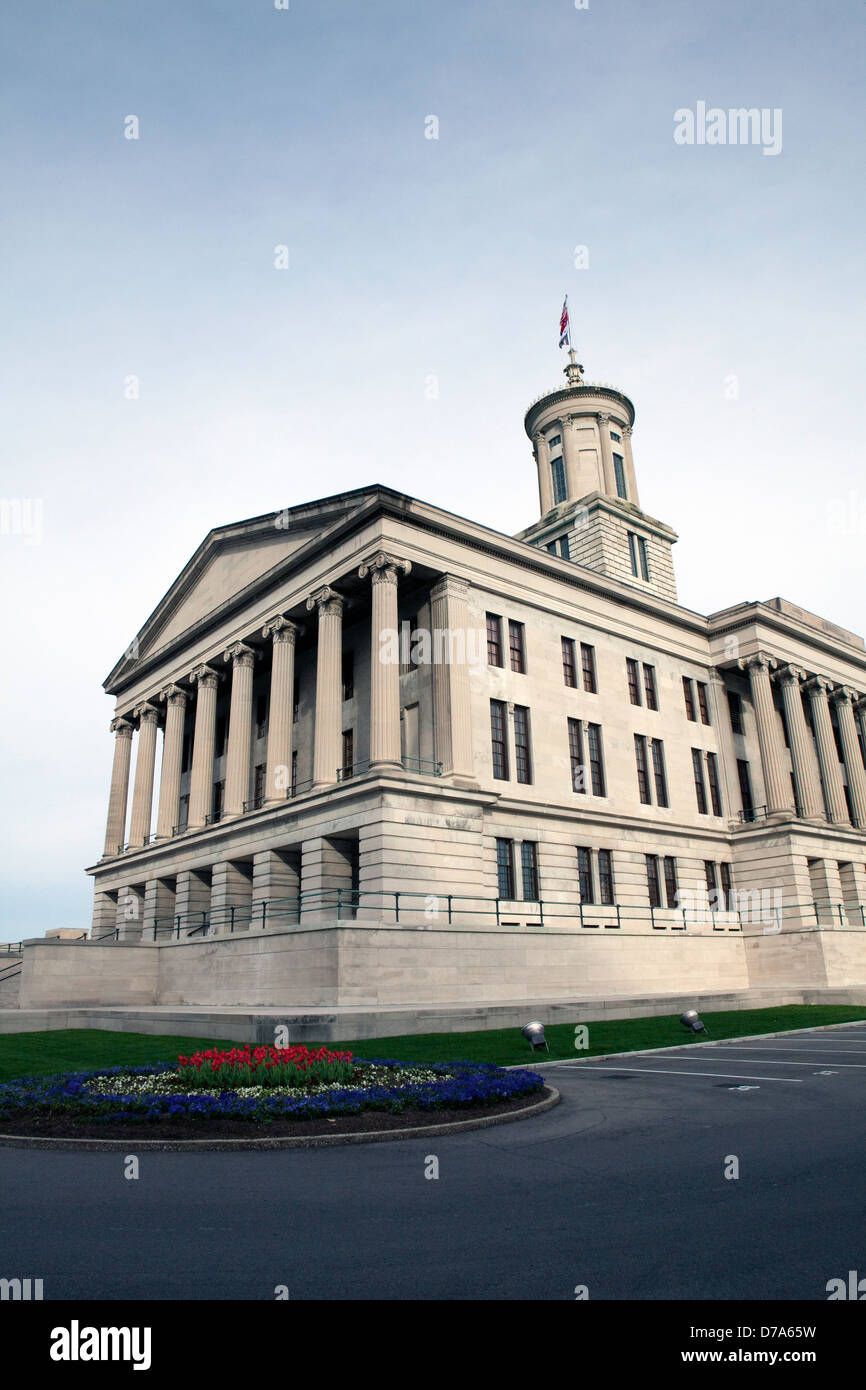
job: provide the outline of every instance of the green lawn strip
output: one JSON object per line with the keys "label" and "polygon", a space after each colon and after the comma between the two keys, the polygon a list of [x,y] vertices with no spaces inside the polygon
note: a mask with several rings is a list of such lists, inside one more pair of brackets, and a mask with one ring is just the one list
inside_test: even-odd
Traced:
{"label": "green lawn strip", "polygon": [[[409,1062],[432,1062],[459,1059],[491,1062],[506,1066],[679,1045],[691,1041],[676,1015],[587,1022],[589,1048],[574,1050],[574,1024],[552,1024],[544,1028],[551,1052],[532,1054],[518,1028],[396,1036],[326,1044],[332,1050],[347,1049],[362,1058],[394,1058]],[[239,1044],[226,1040],[88,1030],[61,1030],[0,1035],[0,1081],[63,1071],[86,1070],[106,1066],[176,1060],[179,1053],[188,1054],[207,1047],[230,1048]],[[757,1010],[740,1010],[701,1014],[711,1040],[866,1020],[865,1006],[792,1006]],[[538,1016],[529,1008],[526,1019]]]}

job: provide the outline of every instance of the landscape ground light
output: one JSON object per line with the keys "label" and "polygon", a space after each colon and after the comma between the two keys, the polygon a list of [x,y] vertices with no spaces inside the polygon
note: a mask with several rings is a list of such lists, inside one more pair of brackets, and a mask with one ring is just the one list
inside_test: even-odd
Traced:
{"label": "landscape ground light", "polygon": [[707,1031],[696,1010],[692,1009],[683,1013],[680,1018],[681,1025],[695,1034]]}
{"label": "landscape ground light", "polygon": [[532,1049],[534,1051],[543,1047],[549,1052],[549,1047],[545,1038],[544,1029],[544,1025],[537,1021],[533,1021],[524,1026],[521,1031],[523,1036],[529,1041]]}

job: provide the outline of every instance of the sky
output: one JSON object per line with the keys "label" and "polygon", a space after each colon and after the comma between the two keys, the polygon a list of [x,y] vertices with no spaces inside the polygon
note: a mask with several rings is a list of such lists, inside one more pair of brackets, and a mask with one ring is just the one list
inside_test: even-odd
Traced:
{"label": "sky", "polygon": [[[5,648],[0,677],[0,941],[89,924],[92,888],[83,871],[102,851],[112,753],[111,702],[100,684],[210,528],[378,481],[510,534],[538,519],[537,476],[522,421],[528,402],[562,380],[557,321],[566,292],[585,378],[619,386],[637,407],[633,446],[643,509],[675,527],[679,602],[702,613],[777,594],[863,634],[866,510],[859,423],[863,376],[864,6],[851,0],[711,0],[496,0],[301,0],[79,1],[6,0],[0,20],[0,371],[0,582]],[[767,112],[767,139],[719,143],[719,118],[699,113],[743,107]],[[694,143],[675,140],[683,110],[694,113]]]}

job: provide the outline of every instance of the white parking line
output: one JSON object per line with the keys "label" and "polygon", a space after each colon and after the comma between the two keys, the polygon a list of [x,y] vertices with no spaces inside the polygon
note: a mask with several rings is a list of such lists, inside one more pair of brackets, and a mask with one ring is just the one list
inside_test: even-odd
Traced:
{"label": "white parking line", "polygon": [[[644,1067],[607,1066],[588,1062],[581,1065],[579,1074],[598,1071],[633,1072],[668,1075],[698,1076],[717,1077],[723,1079],[752,1080],[772,1081],[791,1084],[802,1084],[801,1079],[789,1078],[753,1076],[741,1074],[695,1072],[681,1072],[670,1069],[660,1069]],[[550,1063],[548,1066],[574,1065],[573,1061],[568,1062]]]}
{"label": "white parking line", "polygon": [[[777,1047],[765,1045],[743,1045],[731,1043],[719,1043],[715,1048],[720,1049],[725,1047],[736,1048],[737,1052],[748,1051],[778,1051],[799,1053],[816,1051],[812,1046],[804,1048],[781,1046]],[[854,1049],[833,1048],[829,1049],[820,1049],[820,1055],[824,1056],[830,1053],[837,1053],[859,1055],[866,1055],[866,1049]]]}
{"label": "white parking line", "polygon": [[[807,1061],[798,1061],[776,1060],[770,1057],[764,1056],[757,1058],[746,1059],[762,1064],[798,1067],[821,1066],[823,1058],[813,1058]],[[866,1069],[866,1064],[834,1063],[834,1067],[840,1069],[845,1068]],[[676,1057],[674,1060],[693,1060],[687,1057]],[[703,1057],[694,1057],[694,1061],[705,1061]]]}

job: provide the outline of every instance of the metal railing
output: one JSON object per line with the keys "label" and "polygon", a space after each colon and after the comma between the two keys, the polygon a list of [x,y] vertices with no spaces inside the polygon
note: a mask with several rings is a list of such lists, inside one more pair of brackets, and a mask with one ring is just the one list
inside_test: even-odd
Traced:
{"label": "metal railing", "polygon": [[7,954],[18,954],[20,951],[22,946],[22,942],[15,943],[11,942],[5,943],[0,943],[0,953]]}

